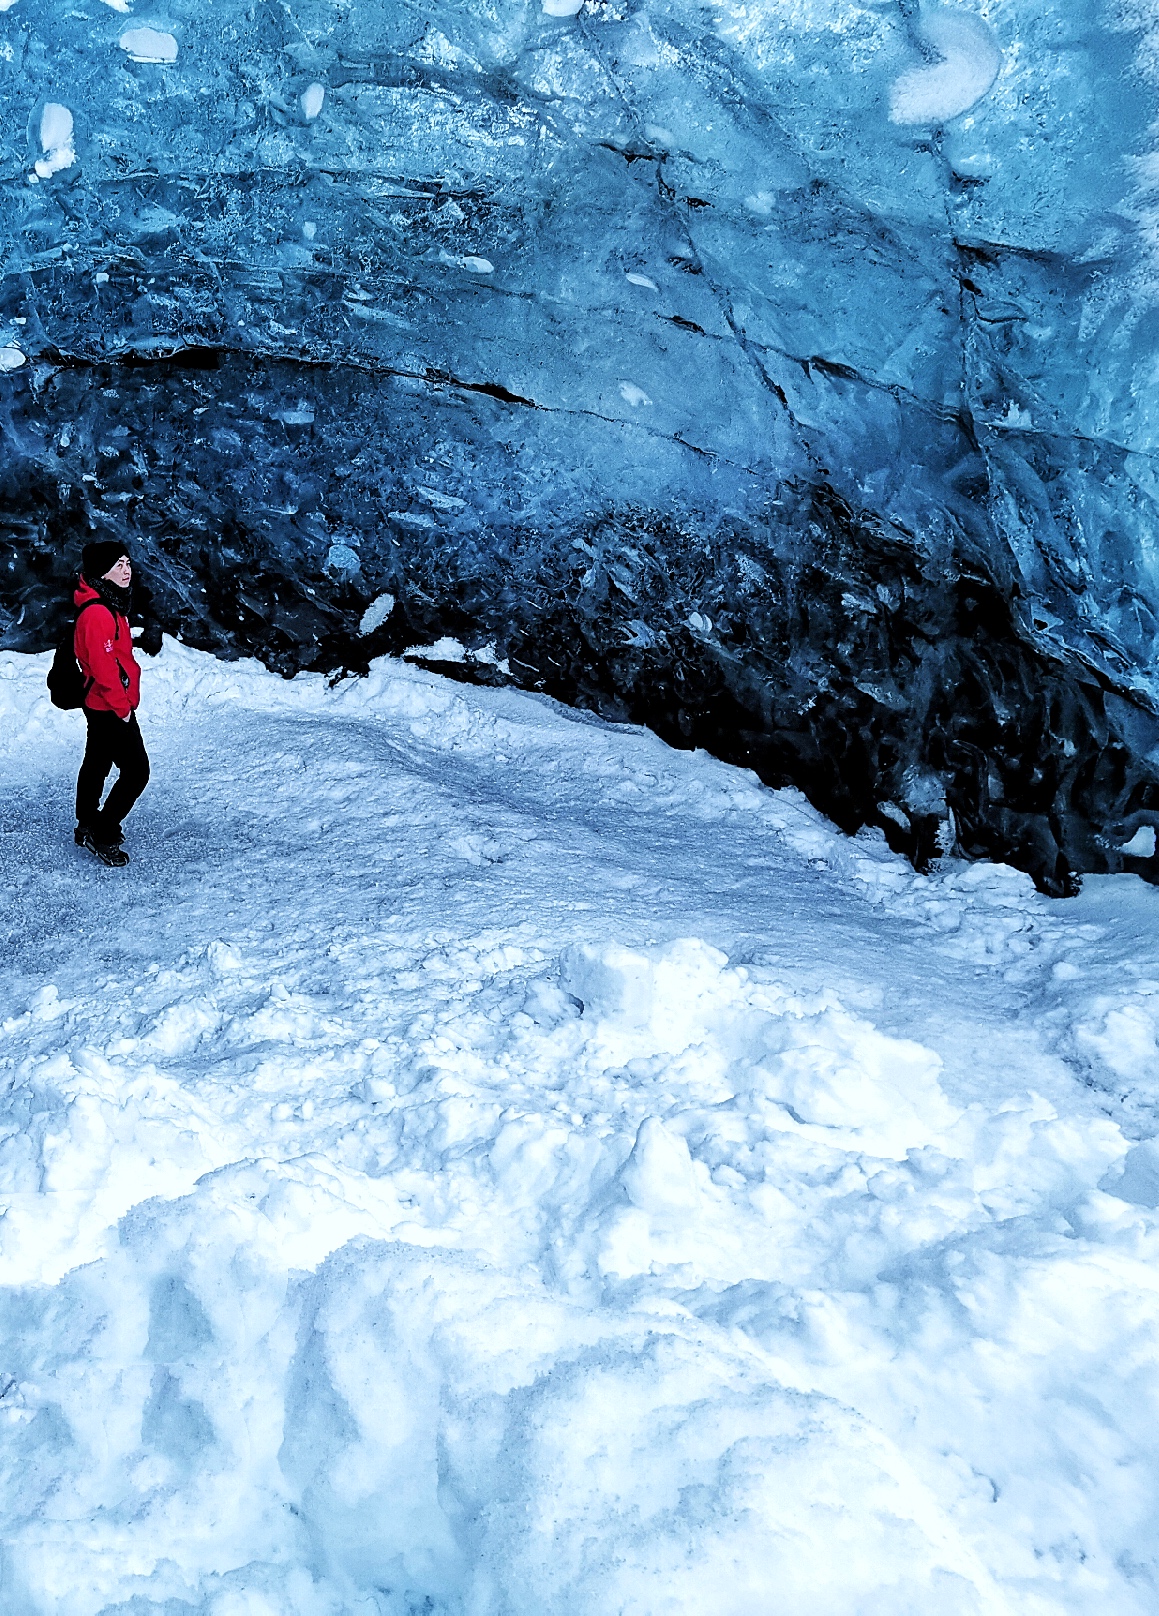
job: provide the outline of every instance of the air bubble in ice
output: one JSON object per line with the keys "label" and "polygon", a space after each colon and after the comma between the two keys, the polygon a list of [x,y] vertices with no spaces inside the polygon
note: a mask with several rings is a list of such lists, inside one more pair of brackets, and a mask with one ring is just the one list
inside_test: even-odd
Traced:
{"label": "air bubble in ice", "polygon": [[890,117],[899,124],[939,123],[963,114],[991,89],[1001,65],[1002,54],[990,28],[983,19],[970,11],[939,9],[925,14],[918,26],[921,37],[943,58],[938,63],[911,67],[896,80],[891,90]]}
{"label": "air bubble in ice", "polygon": [[141,27],[128,30],[121,35],[118,43],[133,61],[140,63],[169,64],[176,61],[178,53],[178,43],[171,33],[159,31],[149,27]]}

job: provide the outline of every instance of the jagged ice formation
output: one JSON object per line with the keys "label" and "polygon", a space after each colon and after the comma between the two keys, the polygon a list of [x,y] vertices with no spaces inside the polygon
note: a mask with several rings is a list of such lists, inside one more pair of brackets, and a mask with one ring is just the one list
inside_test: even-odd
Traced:
{"label": "jagged ice formation", "polygon": [[7,0],[0,21],[4,267],[0,312],[1,644],[31,650],[51,641],[81,541],[96,533],[129,539],[157,619],[193,645],[257,653],[277,669],[362,667],[374,655],[453,634],[475,651],[474,677],[510,677],[794,782],[849,830],[869,821],[920,862],[941,849],[1008,859],[1059,893],[1084,869],[1151,870],[1159,815],[1157,694],[1155,118],[1158,26],[1142,3],[1078,0],[1061,9],[1008,0],[964,6],[798,0],[757,4],[584,0],[246,4],[233,0]]}

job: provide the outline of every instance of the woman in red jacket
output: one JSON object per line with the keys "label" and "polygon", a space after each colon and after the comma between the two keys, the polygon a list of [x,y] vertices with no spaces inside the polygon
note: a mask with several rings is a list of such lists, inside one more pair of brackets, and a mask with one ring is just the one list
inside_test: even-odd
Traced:
{"label": "woman in red jacket", "polygon": [[[145,788],[149,778],[149,762],[135,714],[139,701],[140,669],[134,657],[128,614],[130,608],[132,567],[124,546],[114,540],[86,544],[82,553],[82,573],[73,598],[78,610],[74,640],[75,654],[88,686],[84,702],[87,731],[86,749],[77,783],[75,840],[108,865],[121,868],[130,861],[123,847],[122,822]],[[100,798],[112,766],[120,772],[102,808]]]}

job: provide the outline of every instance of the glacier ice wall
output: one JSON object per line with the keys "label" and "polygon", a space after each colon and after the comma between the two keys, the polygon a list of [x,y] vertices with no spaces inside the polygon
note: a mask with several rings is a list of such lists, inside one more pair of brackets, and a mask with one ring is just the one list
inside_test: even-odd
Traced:
{"label": "glacier ice wall", "polygon": [[1158,21],[1132,0],[1075,0],[1063,10],[1016,0],[921,6],[914,0],[582,0],[287,0],[9,0],[0,17],[0,125],[4,271],[0,289],[0,627],[8,647],[46,645],[81,541],[97,532],[130,540],[157,619],[193,644],[257,652],[274,667],[360,667],[371,655],[452,634],[503,659],[515,678],[797,783],[848,829],[871,821],[919,861],[942,849],[1009,859],[1058,892],[1081,870],[1151,867],[1117,851],[1158,815],[1159,554],[1155,542]]}

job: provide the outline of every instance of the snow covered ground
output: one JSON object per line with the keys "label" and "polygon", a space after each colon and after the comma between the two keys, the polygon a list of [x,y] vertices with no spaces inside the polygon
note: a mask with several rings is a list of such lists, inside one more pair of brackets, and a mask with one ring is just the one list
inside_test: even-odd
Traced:
{"label": "snow covered ground", "polygon": [[1159,894],[1130,877],[1090,880],[1079,899],[1050,903],[1007,868],[954,865],[921,879],[872,836],[845,840],[792,793],[770,793],[745,773],[517,692],[473,690],[389,660],[338,687],[218,662],[170,643],[145,672],[144,724],[155,780],[131,824],[132,867],[108,872],[71,847],[71,795],[82,725],[47,705],[44,658],[0,656],[0,862],[4,955],[0,1026],[0,1608],[5,1616],[664,1616],[874,1616],[1157,1611],[1159,1531]]}

